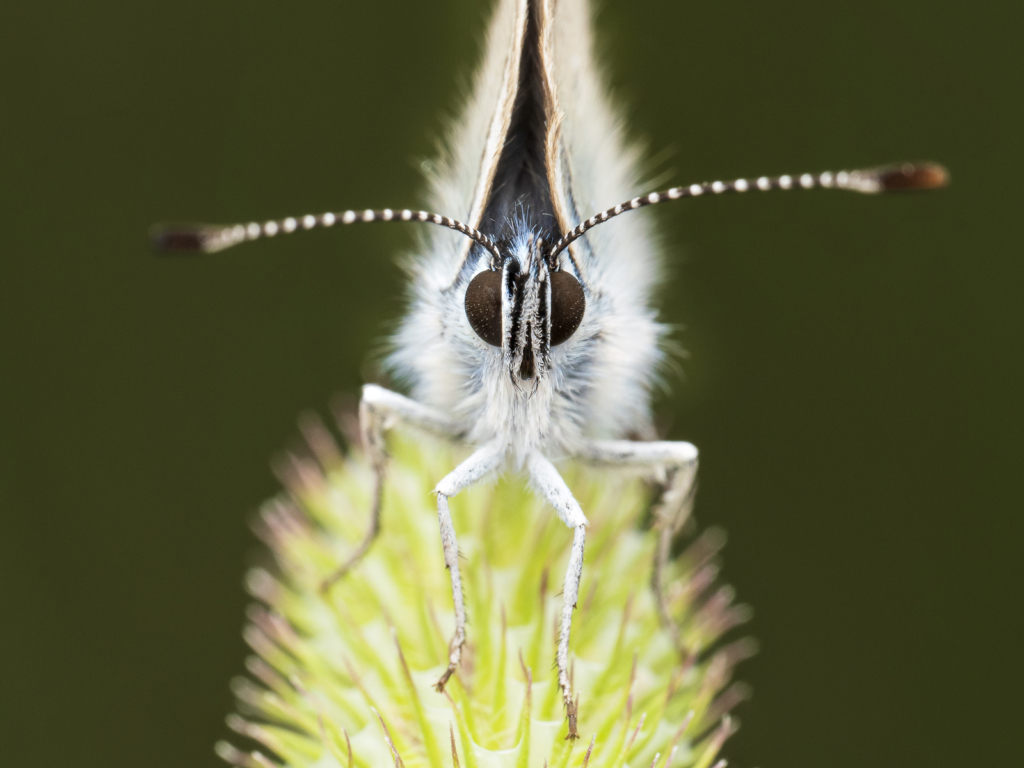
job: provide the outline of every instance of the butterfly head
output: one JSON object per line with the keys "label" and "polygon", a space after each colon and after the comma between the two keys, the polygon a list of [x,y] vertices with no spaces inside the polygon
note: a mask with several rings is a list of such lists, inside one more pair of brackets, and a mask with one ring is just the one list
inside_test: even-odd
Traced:
{"label": "butterfly head", "polygon": [[580,326],[586,309],[585,292],[577,277],[550,254],[550,246],[541,235],[530,231],[496,244],[500,258],[492,258],[485,269],[477,273],[467,284],[464,302],[466,317],[475,334],[486,343],[501,350],[503,364],[513,382],[519,385],[535,386],[550,371],[551,349],[569,340]]}

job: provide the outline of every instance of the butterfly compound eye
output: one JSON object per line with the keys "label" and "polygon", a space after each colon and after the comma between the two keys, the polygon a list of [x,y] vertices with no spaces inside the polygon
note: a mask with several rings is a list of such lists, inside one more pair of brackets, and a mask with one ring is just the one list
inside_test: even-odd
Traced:
{"label": "butterfly compound eye", "polygon": [[465,295],[465,311],[470,324],[474,331],[482,340],[491,345],[500,347],[502,342],[502,326],[501,273],[489,270],[480,273],[471,280]]}
{"label": "butterfly compound eye", "polygon": [[551,272],[551,345],[556,346],[568,340],[578,328],[584,316],[586,304],[584,292],[579,282],[568,271]]}

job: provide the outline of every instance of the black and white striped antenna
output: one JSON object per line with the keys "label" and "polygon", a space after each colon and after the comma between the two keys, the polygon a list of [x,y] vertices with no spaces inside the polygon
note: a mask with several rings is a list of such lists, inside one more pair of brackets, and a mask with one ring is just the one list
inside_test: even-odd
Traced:
{"label": "black and white striped antenna", "polygon": [[233,225],[181,224],[155,225],[149,233],[154,247],[159,252],[177,254],[214,253],[241,243],[304,230],[332,227],[337,224],[350,224],[358,222],[392,221],[425,222],[445,227],[460,232],[486,249],[500,262],[501,254],[497,246],[488,236],[461,222],[442,215],[425,211],[380,209],[361,211],[350,210],[338,213],[308,214],[303,216]]}
{"label": "black and white striped antenna", "polygon": [[742,178],[731,181],[714,181],[675,187],[629,200],[595,215],[574,228],[551,247],[547,258],[552,259],[592,228],[628,211],[672,200],[697,197],[707,194],[741,193],[751,190],[760,191],[821,188],[846,190],[867,194],[875,194],[893,191],[927,190],[945,187],[949,181],[948,171],[941,165],[931,162],[897,164],[861,170],[769,177],[763,176],[753,180]]}
{"label": "black and white striped antenna", "polygon": [[[949,184],[949,174],[943,166],[930,162],[889,165],[871,169],[769,177],[764,176],[751,180],[742,178],[731,181],[714,181],[674,187],[626,201],[593,216],[576,227],[551,246],[546,257],[551,260],[591,229],[628,211],[672,200],[697,197],[707,194],[743,193],[752,190],[760,191],[821,188],[845,190],[868,194],[898,191],[938,189]],[[500,263],[503,257],[497,244],[485,234],[455,219],[426,211],[380,209],[382,210],[347,211],[230,225],[186,224],[158,225],[151,230],[152,245],[160,252],[177,254],[217,252],[241,243],[302,230],[331,227],[337,224],[384,221],[426,222],[458,231],[483,247]]]}

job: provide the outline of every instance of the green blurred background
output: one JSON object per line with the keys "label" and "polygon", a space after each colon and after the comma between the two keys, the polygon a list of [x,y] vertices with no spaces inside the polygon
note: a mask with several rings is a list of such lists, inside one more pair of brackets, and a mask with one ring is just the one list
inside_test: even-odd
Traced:
{"label": "green blurred background", "polygon": [[[232,221],[353,207],[417,204],[422,159],[429,158],[476,60],[488,2],[400,3],[82,0],[5,4],[0,35],[0,671],[0,764],[7,766],[211,766],[231,700],[227,681],[242,671],[243,571],[260,551],[246,524],[258,503],[277,489],[267,459],[295,437],[298,412],[325,409],[333,392],[357,392],[382,337],[400,314],[403,277],[394,260],[414,243],[408,226],[349,228],[260,243],[207,260],[162,262],[147,252],[146,227],[159,220]],[[660,303],[691,356],[657,409],[673,435],[702,448],[699,520],[729,529],[725,574],[757,611],[752,627],[763,652],[741,670],[755,697],[738,710],[744,726],[725,751],[734,766],[1001,765],[1019,759],[1021,586],[1022,338],[1020,20],[1016,5],[925,0],[766,4],[696,0],[604,0],[599,18],[602,58],[633,127],[656,159],[650,176],[678,182],[930,158],[949,164],[955,183],[943,193],[882,199],[832,193],[728,197],[656,209],[671,259]]]}

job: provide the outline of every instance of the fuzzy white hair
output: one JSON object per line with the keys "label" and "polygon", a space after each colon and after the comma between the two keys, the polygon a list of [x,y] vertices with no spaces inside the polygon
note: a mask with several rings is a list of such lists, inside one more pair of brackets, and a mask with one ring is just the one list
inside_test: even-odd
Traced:
{"label": "fuzzy white hair", "polygon": [[[506,444],[518,465],[532,449],[554,458],[576,454],[585,438],[615,438],[649,431],[651,390],[664,352],[660,343],[666,332],[648,304],[660,272],[660,255],[646,217],[632,215],[596,229],[572,247],[587,288],[586,314],[574,336],[551,351],[550,372],[534,389],[520,387],[505,373],[501,350],[484,342],[470,326],[463,303],[468,279],[452,289],[469,245],[459,233],[438,229],[425,233],[420,254],[410,262],[411,306],[395,337],[389,367],[410,388],[413,398],[449,414],[466,428],[467,441],[479,445],[497,439]],[[546,73],[553,82],[560,118],[562,179],[563,208],[576,217],[566,223],[573,228],[588,214],[632,197],[638,189],[637,152],[623,139],[623,128],[593,60],[590,10],[585,0],[561,0],[550,7],[550,30],[544,42]],[[479,220],[488,177],[502,148],[515,95],[517,51],[522,48],[527,0],[500,0],[487,35],[486,55],[464,113],[451,130],[445,153],[430,181],[429,204],[435,209],[474,224]],[[488,268],[481,262],[470,276]]]}

